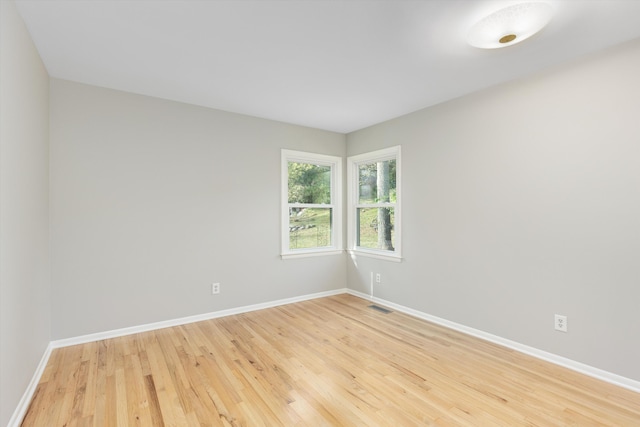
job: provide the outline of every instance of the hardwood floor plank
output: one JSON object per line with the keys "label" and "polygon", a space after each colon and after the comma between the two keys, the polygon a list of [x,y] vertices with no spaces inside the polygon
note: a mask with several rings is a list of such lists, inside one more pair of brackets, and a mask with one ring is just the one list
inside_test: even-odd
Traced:
{"label": "hardwood floor plank", "polygon": [[369,308],[370,302],[348,295],[340,295],[55,350],[53,351],[24,420],[22,426],[181,426],[546,426],[640,426],[640,395],[497,345],[395,311],[387,314]]}
{"label": "hardwood floor plank", "polygon": [[160,403],[158,399],[155,386],[152,375],[144,375],[144,385],[146,393],[148,397],[149,409],[151,421],[152,426],[164,427],[164,422],[161,411],[160,407]]}

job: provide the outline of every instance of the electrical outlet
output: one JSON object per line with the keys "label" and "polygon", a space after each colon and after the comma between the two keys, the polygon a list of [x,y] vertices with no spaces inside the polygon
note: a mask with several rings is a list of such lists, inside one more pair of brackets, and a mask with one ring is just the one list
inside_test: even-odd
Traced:
{"label": "electrical outlet", "polygon": [[567,332],[567,316],[555,314],[554,321],[555,330],[565,332]]}
{"label": "electrical outlet", "polygon": [[375,280],[376,278],[376,283],[381,283],[381,275],[380,273],[376,273]]}
{"label": "electrical outlet", "polygon": [[220,283],[213,283],[212,286],[212,294],[219,294],[220,292]]}

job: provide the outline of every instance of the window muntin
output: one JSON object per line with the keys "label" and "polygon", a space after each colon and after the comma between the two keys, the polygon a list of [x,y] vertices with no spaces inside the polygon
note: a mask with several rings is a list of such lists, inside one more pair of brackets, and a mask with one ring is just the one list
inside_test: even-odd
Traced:
{"label": "window muntin", "polygon": [[341,235],[341,168],[342,160],[338,157],[286,150],[282,150],[283,189],[282,226],[282,258],[331,253],[342,250]]}
{"label": "window muntin", "polygon": [[349,249],[367,254],[386,257],[400,258],[400,185],[400,146],[392,148],[350,157],[348,165],[349,169]]}

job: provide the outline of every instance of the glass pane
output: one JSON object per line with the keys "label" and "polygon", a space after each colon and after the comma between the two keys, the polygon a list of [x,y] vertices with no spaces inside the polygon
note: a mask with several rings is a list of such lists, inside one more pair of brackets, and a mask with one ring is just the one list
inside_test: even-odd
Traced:
{"label": "glass pane", "polygon": [[359,192],[359,204],[368,204],[390,202],[396,202],[396,159],[359,165],[359,180],[358,184]]}
{"label": "glass pane", "polygon": [[331,166],[323,166],[306,163],[288,162],[288,203],[331,204]]}
{"label": "glass pane", "polygon": [[332,208],[289,208],[289,249],[300,249],[332,246],[331,238]]}
{"label": "glass pane", "polygon": [[357,246],[364,248],[386,250],[394,251],[395,230],[394,229],[394,208],[358,208],[357,213],[358,229]]}

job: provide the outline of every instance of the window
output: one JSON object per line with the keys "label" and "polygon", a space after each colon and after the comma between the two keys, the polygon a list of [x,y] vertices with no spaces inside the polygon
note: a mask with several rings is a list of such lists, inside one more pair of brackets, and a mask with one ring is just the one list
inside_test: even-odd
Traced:
{"label": "window", "polygon": [[349,210],[348,214],[349,228],[349,249],[360,254],[399,261],[401,257],[400,176],[400,145],[391,148],[355,156],[348,158]]}
{"label": "window", "polygon": [[337,253],[342,251],[342,215],[341,211],[342,159],[338,157],[287,150],[282,150],[282,259],[294,257]]}

